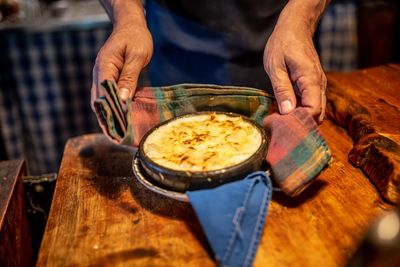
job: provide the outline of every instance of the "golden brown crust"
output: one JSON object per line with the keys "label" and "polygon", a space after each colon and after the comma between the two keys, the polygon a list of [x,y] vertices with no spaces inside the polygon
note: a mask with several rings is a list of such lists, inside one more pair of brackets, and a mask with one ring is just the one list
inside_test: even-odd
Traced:
{"label": "golden brown crust", "polygon": [[203,114],[199,115],[181,118],[162,126],[150,134],[147,138],[144,144],[144,151],[149,158],[161,165],[171,169],[185,171],[207,171],[221,169],[232,166],[244,161],[256,152],[261,144],[262,137],[260,132],[256,127],[239,116],[235,117],[229,116],[222,114]]}

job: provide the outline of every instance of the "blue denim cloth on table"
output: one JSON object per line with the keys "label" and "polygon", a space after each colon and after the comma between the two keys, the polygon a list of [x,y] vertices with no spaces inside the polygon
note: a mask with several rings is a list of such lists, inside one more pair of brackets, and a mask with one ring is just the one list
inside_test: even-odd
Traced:
{"label": "blue denim cloth on table", "polygon": [[261,237],[268,208],[272,194],[272,187],[270,179],[264,172],[254,172],[246,177],[245,179],[222,185],[212,189],[199,190],[187,192],[190,202],[194,209],[214,253],[216,260],[220,266],[251,266],[253,262],[258,246]]}

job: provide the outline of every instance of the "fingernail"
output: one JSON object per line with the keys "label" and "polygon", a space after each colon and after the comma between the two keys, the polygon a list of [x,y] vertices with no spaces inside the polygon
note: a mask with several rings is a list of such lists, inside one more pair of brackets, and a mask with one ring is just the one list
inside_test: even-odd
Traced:
{"label": "fingernail", "polygon": [[120,91],[120,96],[123,101],[127,100],[129,96],[130,91],[126,88],[121,88]]}
{"label": "fingernail", "polygon": [[292,105],[290,101],[289,100],[285,100],[280,103],[280,110],[282,114],[286,114],[290,112],[291,112],[292,108]]}

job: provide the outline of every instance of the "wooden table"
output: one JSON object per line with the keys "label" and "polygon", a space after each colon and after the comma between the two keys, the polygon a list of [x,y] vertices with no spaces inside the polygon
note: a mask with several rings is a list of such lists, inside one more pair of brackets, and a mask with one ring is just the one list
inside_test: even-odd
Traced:
{"label": "wooden table", "polygon": [[22,177],[26,172],[25,164],[23,160],[13,160],[11,161],[0,161],[0,266],[16,267],[23,266],[29,267],[34,265],[34,261],[33,257],[31,239],[25,204],[25,200],[22,181]]}
{"label": "wooden table", "polygon": [[[117,146],[109,142],[101,135],[87,135],[68,140],[66,145],[53,202],[38,260],[38,266],[84,266],[93,265],[116,266],[120,265],[137,266],[215,266],[205,237],[190,205],[163,197],[147,190],[132,176],[131,163],[134,152],[132,148]],[[320,127],[333,153],[333,161],[320,175],[318,179],[300,197],[293,199],[275,193],[269,211],[260,245],[255,260],[255,266],[343,266],[354,252],[371,222],[391,206],[383,201],[378,191],[363,172],[351,165],[346,158],[352,147],[352,140],[344,129],[327,119]],[[384,66],[364,71],[360,71],[350,74],[329,74],[328,79],[334,83],[329,86],[340,86],[341,81],[347,81],[346,86],[350,83],[357,83],[358,89],[376,83],[376,90],[380,90],[379,84],[384,81],[386,88],[400,85],[400,66]],[[391,104],[397,103],[397,122],[400,121],[399,111],[400,103],[390,99],[394,96],[381,89],[380,98]]]}

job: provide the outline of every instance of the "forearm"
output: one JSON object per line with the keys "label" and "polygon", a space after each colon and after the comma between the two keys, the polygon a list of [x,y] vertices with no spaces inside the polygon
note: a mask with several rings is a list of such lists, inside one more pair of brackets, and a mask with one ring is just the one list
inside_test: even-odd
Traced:
{"label": "forearm", "polygon": [[290,0],[282,11],[278,20],[276,27],[285,27],[288,31],[288,27],[292,30],[305,32],[311,36],[314,34],[317,25],[319,20],[327,5],[329,4],[330,0]]}
{"label": "forearm", "polygon": [[141,0],[100,0],[100,1],[114,25],[114,29],[116,27],[123,26],[129,24],[134,24],[138,26],[146,26],[145,16],[144,13],[144,9]]}

